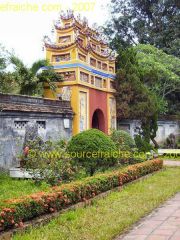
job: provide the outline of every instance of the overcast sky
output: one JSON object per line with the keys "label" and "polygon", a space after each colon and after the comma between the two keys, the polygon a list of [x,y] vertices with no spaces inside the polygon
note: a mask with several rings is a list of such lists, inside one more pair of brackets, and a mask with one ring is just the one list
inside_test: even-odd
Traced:
{"label": "overcast sky", "polygon": [[79,12],[82,16],[86,16],[88,18],[90,25],[95,22],[99,25],[103,25],[108,18],[109,15],[107,5],[111,0],[28,0],[0,0],[0,41],[8,50],[13,49],[18,56],[27,64],[30,65],[32,62],[45,57],[45,54],[42,50],[42,40],[44,35],[48,35],[51,36],[51,31],[53,23],[53,20],[57,19],[58,15],[59,9],[64,10],[68,8],[74,9],[76,14]]}

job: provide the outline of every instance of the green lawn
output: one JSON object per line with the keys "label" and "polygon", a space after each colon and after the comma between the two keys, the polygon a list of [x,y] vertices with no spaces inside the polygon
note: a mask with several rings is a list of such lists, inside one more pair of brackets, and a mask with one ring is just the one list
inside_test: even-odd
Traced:
{"label": "green lawn", "polygon": [[[0,207],[4,205],[3,201],[9,199],[13,198],[17,198],[23,196],[33,193],[41,191],[47,191],[51,186],[47,184],[44,182],[41,183],[41,185],[36,185],[32,180],[14,179],[9,177],[8,175],[0,173]],[[107,170],[104,172],[109,172],[118,168],[118,169],[122,168],[122,169],[126,167],[127,166],[121,166],[123,167],[118,166],[118,167]],[[83,178],[85,177],[85,173],[84,172],[77,178]]]}
{"label": "green lawn", "polygon": [[139,182],[134,183],[127,186],[120,192],[113,192],[103,199],[95,200],[92,205],[87,207],[69,211],[63,214],[46,225],[40,227],[29,229],[27,233],[15,235],[13,239],[16,240],[47,240],[45,239],[55,240],[109,240],[120,234],[129,228],[134,223],[147,214],[166,200],[176,193],[180,191],[180,168],[168,168],[165,170],[157,173],[150,177]]}
{"label": "green lawn", "polygon": [[47,184],[44,183],[40,186],[36,186],[33,182],[32,180],[18,180],[13,179],[8,176],[4,174],[0,174],[0,207],[4,205],[3,201],[8,199],[15,198],[36,192],[41,191],[45,191],[49,188]]}

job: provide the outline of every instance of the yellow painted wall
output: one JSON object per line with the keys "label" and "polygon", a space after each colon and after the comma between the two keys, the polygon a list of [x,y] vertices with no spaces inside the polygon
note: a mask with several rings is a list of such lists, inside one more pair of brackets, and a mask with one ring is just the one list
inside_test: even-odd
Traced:
{"label": "yellow painted wall", "polygon": [[112,94],[107,94],[107,103],[108,117],[108,134],[111,134],[112,129],[111,128],[111,117],[110,110],[111,112],[110,105],[110,98],[114,98],[115,100],[115,96]]}
{"label": "yellow painted wall", "polygon": [[[87,94],[87,128],[88,130],[90,125],[89,116],[89,90],[86,88],[78,86],[80,85],[74,84],[75,85],[69,84],[69,86],[71,86],[72,95],[71,96],[71,106],[74,113],[73,122],[73,135],[74,135],[80,132],[79,124],[80,122],[80,104],[79,93],[82,92],[86,92]],[[56,93],[54,93],[49,89],[44,88],[44,95],[46,98],[57,99],[56,94],[61,93],[62,93],[62,87],[66,86],[68,86],[67,83],[61,84],[57,83],[58,86],[62,85],[61,86],[61,87],[58,87]],[[45,83],[45,87],[48,87],[47,83],[46,85]]]}
{"label": "yellow painted wall", "polygon": [[[94,88],[92,89],[97,89],[101,91],[107,92],[107,99],[108,121],[108,133],[110,134],[111,123],[110,110],[109,99],[114,96],[115,90],[110,88],[110,83],[111,79],[103,78],[101,79],[106,79],[107,83],[106,88],[99,88],[91,84],[91,82],[87,83],[80,81],[80,71],[84,72],[89,74],[89,81],[91,81],[91,77],[92,73],[82,68],[68,68],[64,69],[58,69],[55,71],[59,72],[76,71],[76,81],[65,81],[60,83],[56,83],[57,85],[57,91],[58,92],[54,93],[48,88],[48,84],[45,84],[44,95],[46,98],[57,99],[57,94],[62,92],[62,88],[65,86],[71,86],[71,105],[74,113],[73,124],[73,135],[79,133],[80,129],[80,92],[84,92],[87,93],[87,128],[91,127],[90,126],[89,111],[90,111],[89,106],[89,89]],[[90,52],[86,53],[87,52],[82,49],[74,45],[63,49],[56,49],[46,48],[46,57],[50,62],[53,66],[60,65],[77,63],[81,63],[87,66],[89,66],[95,69],[103,72],[113,74],[109,70],[109,66],[115,67],[115,62],[109,60],[94,53]],[[62,31],[57,29],[57,34],[56,43],[59,47],[63,45],[58,43],[60,36],[72,35],[70,36],[73,43],[75,39],[75,33],[73,28]],[[90,66],[90,59],[91,57],[96,59],[96,61],[100,61],[107,64],[108,71],[106,71]],[[71,59],[72,60],[68,61],[52,62],[52,55],[66,54],[66,53],[70,53]],[[82,61],[78,58],[78,52],[86,56],[86,62]],[[81,36],[84,40],[85,46],[88,42],[87,38],[83,35]],[[91,40],[97,45],[99,44],[95,41]],[[63,20],[64,24],[68,21]],[[106,48],[103,45],[102,48]]]}

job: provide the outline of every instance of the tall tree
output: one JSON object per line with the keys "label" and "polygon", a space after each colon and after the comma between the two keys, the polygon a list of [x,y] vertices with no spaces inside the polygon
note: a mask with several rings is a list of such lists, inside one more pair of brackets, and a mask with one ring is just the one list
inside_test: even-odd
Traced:
{"label": "tall tree", "polygon": [[154,139],[156,137],[157,125],[157,116],[160,110],[160,107],[158,103],[158,100],[155,94],[145,85],[141,79],[141,74],[139,64],[137,60],[137,53],[133,48],[129,48],[125,50],[119,50],[119,55],[117,59],[117,75],[116,79],[117,85],[117,112],[120,119],[122,118],[137,119],[141,120],[141,123],[143,140],[149,143],[151,139],[157,146],[157,145]]}
{"label": "tall tree", "polygon": [[[33,63],[31,67],[29,68],[17,57],[13,55],[10,58],[10,62],[14,67],[14,71],[13,73],[15,80],[18,84],[20,89],[19,92],[20,94],[31,95],[42,95],[43,87],[43,83],[48,83],[51,89],[55,90],[56,86],[53,82],[58,82],[62,80],[62,77],[55,72],[51,66],[50,66],[48,61],[44,60],[40,60]],[[47,70],[41,70],[42,67],[47,67]]]}
{"label": "tall tree", "polygon": [[7,70],[7,67],[9,63],[8,60],[9,54],[7,50],[1,45],[0,46],[0,92],[7,93],[15,93],[17,90],[17,85],[13,76],[12,73]]}
{"label": "tall tree", "polygon": [[180,2],[177,0],[111,0],[112,14],[112,18],[105,30],[106,34],[112,38],[112,44],[117,50],[117,46],[127,46],[138,43],[146,44],[148,43],[154,45],[159,48],[162,49],[169,54],[172,54],[176,56],[180,56],[180,20],[179,16],[180,12]]}
{"label": "tall tree", "polygon": [[141,81],[147,86],[149,90],[155,94],[159,100],[159,104],[161,104],[161,113],[169,113],[177,114],[179,111],[178,96],[180,96],[180,59],[172,55],[169,55],[151,45],[139,44],[133,48],[135,50],[138,63],[139,67]]}

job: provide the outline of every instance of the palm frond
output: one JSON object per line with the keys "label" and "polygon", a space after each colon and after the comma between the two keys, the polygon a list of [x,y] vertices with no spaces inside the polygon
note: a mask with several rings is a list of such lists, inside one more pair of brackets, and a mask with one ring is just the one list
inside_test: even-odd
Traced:
{"label": "palm frond", "polygon": [[48,60],[40,59],[42,60],[39,60],[33,63],[32,68],[31,66],[31,71],[35,76],[36,74],[40,68],[45,66],[49,66],[49,64]]}
{"label": "palm frond", "polygon": [[11,63],[18,69],[23,68],[27,68],[24,64],[19,58],[14,55],[11,55],[10,58],[10,63]]}

